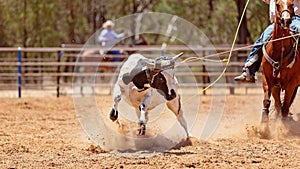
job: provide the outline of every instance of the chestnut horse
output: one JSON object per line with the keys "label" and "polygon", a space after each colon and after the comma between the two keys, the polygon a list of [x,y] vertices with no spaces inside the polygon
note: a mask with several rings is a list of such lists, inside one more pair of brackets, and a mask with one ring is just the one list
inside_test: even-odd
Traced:
{"label": "chestnut horse", "polygon": [[[262,124],[267,124],[269,119],[269,109],[271,101],[270,100],[271,94],[275,101],[274,106],[275,104],[276,115],[282,116],[282,120],[288,119],[289,109],[296,95],[298,86],[300,85],[300,58],[299,54],[297,50],[296,43],[290,32],[290,25],[292,21],[292,17],[294,16],[293,0],[276,0],[276,17],[274,25],[274,29],[272,33],[272,39],[267,45],[263,46],[263,50],[264,56],[262,60],[262,82],[264,94],[263,106],[262,115]],[[284,99],[282,102],[280,97],[283,90],[284,92]]]}

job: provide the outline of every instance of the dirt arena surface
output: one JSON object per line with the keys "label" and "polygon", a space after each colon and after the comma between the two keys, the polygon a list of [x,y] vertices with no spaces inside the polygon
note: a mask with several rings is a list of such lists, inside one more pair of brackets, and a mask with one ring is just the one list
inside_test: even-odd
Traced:
{"label": "dirt arena surface", "polygon": [[[259,115],[262,103],[262,94],[250,94],[248,95],[228,95],[225,100],[225,110],[218,128],[213,136],[208,141],[200,141],[194,138],[187,142],[182,146],[164,153],[160,153],[148,158],[131,158],[119,156],[104,151],[88,139],[82,129],[74,109],[73,98],[69,96],[58,98],[53,97],[27,98],[18,99],[14,98],[0,98],[0,153],[0,168],[151,168],[155,169],[160,168],[300,168],[300,128],[297,121],[290,131],[285,131],[273,138],[269,139],[262,139],[258,137],[255,132],[256,126],[259,122]],[[98,96],[97,101],[104,107],[109,110],[112,103],[110,96]],[[201,112],[210,107],[210,96],[201,96]],[[300,113],[299,104],[299,95],[291,110],[295,114]]]}

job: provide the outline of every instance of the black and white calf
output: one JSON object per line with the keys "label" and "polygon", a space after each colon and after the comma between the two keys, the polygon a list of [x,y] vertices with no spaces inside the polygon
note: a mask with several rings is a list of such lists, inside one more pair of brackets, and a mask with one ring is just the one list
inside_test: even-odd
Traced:
{"label": "black and white calf", "polygon": [[[118,79],[114,87],[113,96],[114,104],[112,109],[110,113],[110,119],[113,121],[117,120],[118,116],[118,104],[120,101],[122,96],[124,96],[125,101],[135,108],[139,119],[138,123],[140,127],[139,131],[139,135],[144,135],[146,130],[146,124],[148,120],[148,112],[160,104],[165,102],[168,108],[176,115],[177,119],[181,125],[184,129],[188,138],[190,135],[187,128],[187,124],[183,116],[183,111],[181,107],[181,100],[180,96],[177,91],[179,86],[178,82],[171,69],[167,70],[163,70],[154,68],[154,66],[148,66],[153,65],[155,61],[147,58],[139,54],[134,54],[129,56],[127,61],[123,65],[121,69],[119,74]],[[173,57],[173,61],[182,55],[182,53]]]}

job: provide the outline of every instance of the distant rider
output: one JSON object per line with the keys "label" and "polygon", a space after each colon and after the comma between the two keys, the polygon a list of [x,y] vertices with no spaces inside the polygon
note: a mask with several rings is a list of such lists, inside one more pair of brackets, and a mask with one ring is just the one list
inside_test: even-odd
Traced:
{"label": "distant rider", "polygon": [[[119,40],[125,37],[126,35],[126,33],[117,34],[113,29],[114,27],[114,23],[110,20],[107,21],[102,25],[103,29],[100,34],[98,38],[99,43],[103,46],[108,47],[113,47],[116,43]],[[117,50],[110,50],[112,51],[108,51],[107,54],[118,55],[122,54]],[[113,60],[118,61],[119,61],[119,58],[116,58]]]}

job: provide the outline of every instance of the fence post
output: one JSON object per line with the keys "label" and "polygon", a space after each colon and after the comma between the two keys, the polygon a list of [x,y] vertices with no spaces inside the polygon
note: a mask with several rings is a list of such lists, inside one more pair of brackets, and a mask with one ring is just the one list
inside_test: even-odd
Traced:
{"label": "fence post", "polygon": [[[235,94],[235,88],[236,87],[232,86],[230,87],[229,88],[230,94],[233,95]],[[229,77],[229,80],[228,77],[226,77],[226,82],[229,83],[233,83],[234,81],[232,77]],[[233,58],[235,62],[238,57],[238,53],[233,52],[232,55],[235,55],[237,57],[233,57]],[[230,71],[234,70],[234,68],[230,67],[232,68],[229,68]]]}
{"label": "fence post", "polygon": [[[202,71],[204,75],[202,77],[202,83],[204,84],[202,88],[203,90],[202,94],[203,92],[203,95],[206,95],[206,90],[204,90],[206,88],[205,84],[207,83],[207,78],[208,80],[209,76],[206,76],[205,73],[209,74],[208,73],[206,70],[205,64],[203,61],[202,66]],[[206,56],[206,53],[204,49],[202,52],[203,57],[204,56]]]}
{"label": "fence post", "polygon": [[22,94],[21,96],[22,78],[22,64],[21,66],[22,60],[22,56],[21,47],[19,47],[18,50],[17,54],[18,58],[18,63],[17,61],[18,69],[18,97],[21,98]]}
{"label": "fence post", "polygon": [[[58,64],[57,69],[57,99],[60,95],[60,65]],[[59,62],[61,62],[61,58],[63,55],[64,54],[60,51],[58,51],[57,54],[57,63],[61,63]]]}

